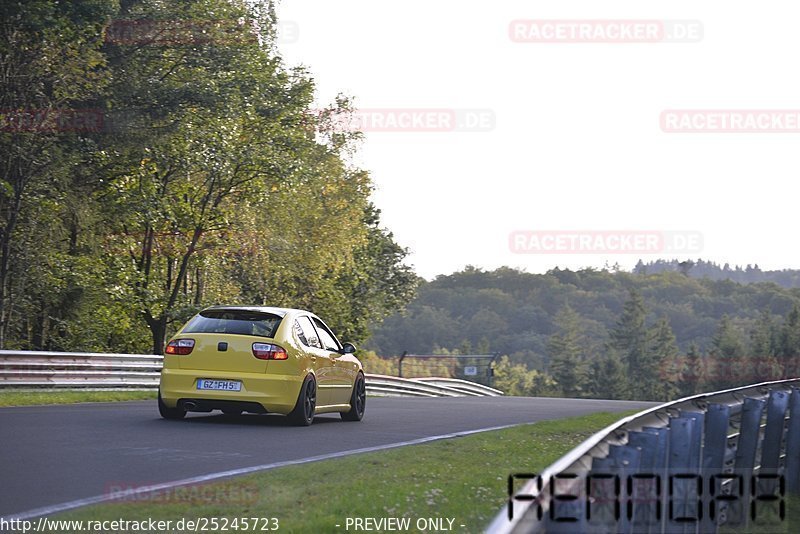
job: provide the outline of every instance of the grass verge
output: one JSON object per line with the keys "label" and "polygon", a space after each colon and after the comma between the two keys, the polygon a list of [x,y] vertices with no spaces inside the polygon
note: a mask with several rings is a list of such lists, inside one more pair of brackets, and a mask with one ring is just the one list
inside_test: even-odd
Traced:
{"label": "grass verge", "polygon": [[89,402],[106,402],[140,400],[151,400],[156,399],[156,391],[64,391],[12,390],[0,390],[0,407],[35,405],[67,404]]}
{"label": "grass verge", "polygon": [[57,519],[94,520],[124,519],[138,521],[149,518],[165,519],[267,517],[277,518],[281,532],[346,532],[346,519],[358,517],[409,517],[413,526],[419,518],[453,518],[453,530],[461,532],[480,532],[507,501],[507,477],[511,472],[539,472],[594,432],[614,422],[626,414],[598,413],[559,421],[548,421],[454,439],[296,466],[286,467],[194,488],[177,489],[133,502],[119,502],[84,508],[61,515]]}

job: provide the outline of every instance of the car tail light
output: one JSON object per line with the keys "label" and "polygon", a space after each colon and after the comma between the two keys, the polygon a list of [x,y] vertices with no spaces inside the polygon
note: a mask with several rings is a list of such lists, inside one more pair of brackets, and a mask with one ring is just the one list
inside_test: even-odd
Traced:
{"label": "car tail light", "polygon": [[284,348],[276,344],[260,343],[254,343],[252,346],[253,355],[257,358],[263,360],[284,360],[288,359],[288,355]]}
{"label": "car tail light", "polygon": [[193,339],[177,339],[169,342],[165,350],[165,354],[182,355],[187,355],[191,353],[193,349],[195,342]]}

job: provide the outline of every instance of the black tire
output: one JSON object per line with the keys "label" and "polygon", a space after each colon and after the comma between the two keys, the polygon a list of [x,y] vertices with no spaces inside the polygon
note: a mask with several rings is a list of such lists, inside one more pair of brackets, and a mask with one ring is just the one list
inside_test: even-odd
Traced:
{"label": "black tire", "polygon": [[365,379],[363,374],[359,373],[353,388],[350,401],[351,411],[340,413],[342,419],[346,421],[362,421],[365,412],[366,396]]}
{"label": "black tire", "polygon": [[288,416],[293,423],[299,426],[309,426],[313,422],[317,396],[315,379],[309,375],[304,381],[299,393],[297,402],[294,409]]}
{"label": "black tire", "polygon": [[162,418],[170,420],[179,420],[184,418],[187,412],[177,407],[175,408],[170,408],[165,405],[161,397],[159,389],[158,396],[158,406],[159,412]]}

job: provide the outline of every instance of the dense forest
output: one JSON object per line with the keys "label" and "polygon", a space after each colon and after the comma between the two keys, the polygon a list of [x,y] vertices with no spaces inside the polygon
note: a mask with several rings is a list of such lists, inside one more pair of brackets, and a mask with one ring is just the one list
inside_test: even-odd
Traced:
{"label": "dense forest", "polygon": [[161,353],[166,336],[197,310],[209,304],[261,303],[314,309],[346,339],[357,342],[366,337],[368,324],[403,306],[412,295],[418,278],[402,263],[406,253],[380,224],[379,213],[369,200],[372,188],[368,173],[350,164],[360,134],[334,130],[332,115],[351,113],[350,101],[342,96],[323,110],[314,104],[314,82],[302,68],[287,68],[276,49],[276,21],[272,3],[235,0],[160,1],[156,0],[85,0],[78,2],[28,0],[0,3],[0,325],[0,348]]}
{"label": "dense forest", "polygon": [[500,353],[501,380],[507,390],[530,394],[583,395],[618,398],[665,399],[675,395],[797,374],[800,351],[800,289],[787,289],[773,283],[740,284],[729,280],[696,279],[677,271],[646,274],[590,269],[577,271],[554,269],[544,274],[531,274],[508,268],[488,272],[473,267],[422,284],[405,312],[392,315],[375,328],[369,347],[384,357],[407,351],[412,354],[471,354]]}
{"label": "dense forest", "polygon": [[800,287],[800,270],[788,269],[769,271],[762,271],[757,264],[742,266],[731,266],[727,263],[721,266],[716,263],[700,259],[696,261],[682,261],[674,260],[657,260],[645,263],[640,260],[635,267],[633,272],[637,274],[654,274],[664,272],[680,272],[694,278],[716,280],[730,280],[741,283],[771,282],[787,288]]}

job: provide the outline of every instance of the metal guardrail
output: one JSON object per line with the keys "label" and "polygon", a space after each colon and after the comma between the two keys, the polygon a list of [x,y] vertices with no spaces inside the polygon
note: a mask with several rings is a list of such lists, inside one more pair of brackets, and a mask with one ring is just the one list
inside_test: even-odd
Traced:
{"label": "metal guardrail", "polygon": [[[163,356],[147,355],[88,353],[69,353],[34,351],[0,351],[0,388],[124,389],[156,389],[159,383],[159,375],[163,362]],[[503,395],[500,391],[478,384],[462,380],[442,378],[412,380],[382,375],[366,374],[366,387],[370,394],[380,396],[450,397],[474,395],[478,396]]]}
{"label": "metal guardrail", "polygon": [[497,389],[481,384],[460,379],[429,377],[415,378],[411,380],[433,385],[445,386],[451,389],[456,390],[466,395],[475,396],[504,396],[503,392]]}
{"label": "metal guardrail", "polygon": [[800,494],[800,379],[764,383],[694,396],[663,404],[623,419],[592,436],[539,474],[512,474],[509,478],[509,499],[507,505],[494,519],[486,531],[492,534],[543,532],[622,533],[717,532],[721,525],[733,532],[800,532],[800,525],[785,525],[785,492]]}
{"label": "metal guardrail", "polygon": [[0,351],[0,388],[6,387],[95,388],[157,388],[159,380],[159,375],[163,361],[163,356],[149,355],[87,353],[69,353],[34,351]]}

